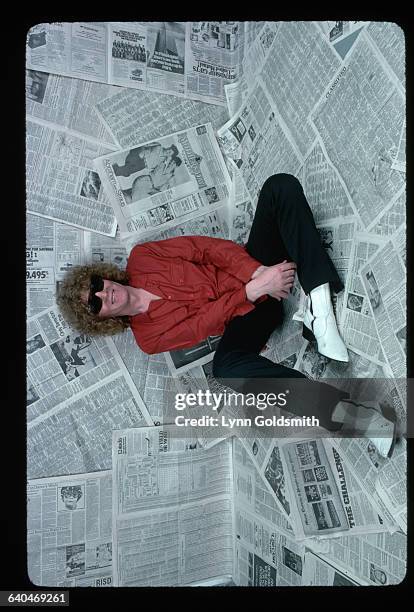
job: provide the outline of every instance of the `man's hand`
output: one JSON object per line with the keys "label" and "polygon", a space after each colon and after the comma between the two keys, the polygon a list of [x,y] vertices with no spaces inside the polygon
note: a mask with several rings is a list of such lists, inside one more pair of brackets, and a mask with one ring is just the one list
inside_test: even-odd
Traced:
{"label": "man's hand", "polygon": [[288,297],[290,290],[294,283],[296,266],[295,262],[287,262],[286,259],[283,263],[272,266],[260,266],[252,276],[252,278],[246,285],[246,294],[249,301],[253,302],[263,295],[267,294],[275,298],[279,301],[284,298]]}

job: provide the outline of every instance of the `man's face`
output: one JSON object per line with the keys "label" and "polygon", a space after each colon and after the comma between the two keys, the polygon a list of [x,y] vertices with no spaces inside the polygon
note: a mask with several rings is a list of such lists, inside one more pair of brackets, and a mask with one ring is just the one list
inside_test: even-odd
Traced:
{"label": "man's face", "polygon": [[[124,315],[129,302],[130,297],[128,287],[126,286],[110,280],[104,279],[104,288],[94,294],[102,300],[102,308],[97,316],[100,318],[104,318],[120,316]],[[81,298],[84,303],[87,303],[89,296],[89,290],[81,293]]]}
{"label": "man's face", "polygon": [[76,496],[72,494],[66,494],[64,497],[64,503],[66,508],[72,510],[76,509],[77,503],[77,496]]}

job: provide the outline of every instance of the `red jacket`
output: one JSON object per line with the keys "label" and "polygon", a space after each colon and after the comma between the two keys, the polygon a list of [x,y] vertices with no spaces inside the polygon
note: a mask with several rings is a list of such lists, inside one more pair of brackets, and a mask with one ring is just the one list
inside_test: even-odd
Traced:
{"label": "red jacket", "polygon": [[261,264],[249,255],[244,248],[228,240],[199,236],[185,236],[140,244],[132,249],[126,269],[131,286],[144,289],[163,298],[151,301],[147,312],[130,317],[131,327],[138,345],[145,353],[152,354],[195,345],[210,335],[220,335],[224,332],[225,326],[235,315],[243,315],[254,309],[254,305],[247,300],[245,286],[254,272]]}

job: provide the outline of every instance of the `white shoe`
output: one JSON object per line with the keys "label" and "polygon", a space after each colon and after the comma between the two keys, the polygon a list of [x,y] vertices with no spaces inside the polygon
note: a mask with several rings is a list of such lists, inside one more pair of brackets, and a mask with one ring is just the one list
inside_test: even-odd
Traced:
{"label": "white shoe", "polygon": [[343,362],[349,362],[349,357],[347,349],[339,334],[333,310],[328,282],[314,289],[310,293],[307,297],[305,304],[305,309],[303,321],[303,337],[309,341],[316,340],[319,353],[331,359]]}
{"label": "white shoe", "polygon": [[354,428],[363,436],[369,439],[374,445],[381,456],[390,458],[393,453],[395,444],[397,437],[397,417],[394,410],[390,411],[389,418],[385,416],[381,407],[377,402],[365,402],[362,404],[354,402],[351,400],[343,400],[341,404],[345,409],[340,419],[346,426]]}

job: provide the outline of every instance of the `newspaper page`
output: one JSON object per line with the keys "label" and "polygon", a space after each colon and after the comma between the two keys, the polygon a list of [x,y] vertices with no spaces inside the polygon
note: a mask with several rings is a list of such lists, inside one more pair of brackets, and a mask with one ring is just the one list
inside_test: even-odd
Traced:
{"label": "newspaper page", "polygon": [[255,212],[255,208],[252,202],[239,169],[233,162],[232,164],[232,182],[229,203],[229,221],[230,229],[229,238],[238,244],[243,246],[247,243]]}
{"label": "newspaper page", "polygon": [[[326,439],[323,442],[334,477],[337,488],[339,491],[342,499],[342,503],[348,520],[349,531],[355,534],[361,534],[382,532],[389,530],[383,519],[378,513],[372,502],[371,495],[367,492],[365,492],[363,487],[352,474],[352,470],[340,452]],[[318,485],[314,485],[314,491],[316,499],[322,496],[322,492],[318,490]]]}
{"label": "newspaper page", "polygon": [[148,355],[141,351],[137,345],[133,332],[129,329],[123,333],[113,336],[113,341],[125,366],[129,373],[155,425],[165,424],[165,416],[167,411],[167,407],[173,404],[176,391],[177,391],[165,358],[165,354]]}
{"label": "newspaper page", "polygon": [[376,234],[382,236],[392,236],[392,239],[396,238],[397,242],[396,246],[400,245],[400,255],[405,262],[406,240],[405,234],[406,226],[406,195],[405,184],[384,210],[376,223],[370,227],[370,234]]}
{"label": "newspaper page", "polygon": [[342,568],[348,574],[362,585],[379,586],[398,584],[404,579],[406,571],[407,537],[403,534],[399,532],[393,534],[384,533],[355,536],[345,536],[330,540],[330,553],[320,555],[328,562],[332,562]]}
{"label": "newspaper page", "polygon": [[393,507],[390,499],[387,505],[378,492],[380,475],[386,464],[389,464],[388,473],[392,471],[394,475],[398,474],[398,483],[400,499],[404,497],[405,490],[404,461],[404,447],[402,443],[397,444],[393,457],[388,461],[379,454],[374,444],[367,438],[346,438],[334,437],[332,441],[332,445],[340,455],[353,477],[368,497],[372,506],[381,517],[388,531],[395,532],[398,528],[394,514],[395,509],[398,513],[402,511],[403,501],[397,506],[395,502],[397,498],[397,493],[393,493]]}
{"label": "newspaper page", "polygon": [[112,587],[112,471],[102,471],[90,473],[32,480],[28,480],[27,526],[28,572],[31,582],[40,586],[51,586],[63,588],[74,587]]}
{"label": "newspaper page", "polygon": [[93,232],[83,231],[84,243],[85,261],[88,263],[110,263],[115,265],[121,269],[125,269],[127,264],[128,257],[128,253],[121,239],[119,231],[117,231],[115,237],[109,237]]}
{"label": "newspaper page", "polygon": [[244,22],[234,21],[194,21],[186,23],[186,43],[185,52],[186,74],[186,92],[188,96],[199,100],[225,104],[224,86],[228,83],[235,82],[239,77],[244,50]]}
{"label": "newspaper page", "polygon": [[268,587],[273,586],[301,586],[302,578],[304,563],[305,547],[278,530],[275,526],[264,519],[250,513],[243,508],[235,508],[235,536],[236,540],[235,575],[235,581],[238,586]]}
{"label": "newspaper page", "polygon": [[225,91],[226,101],[228,113],[230,117],[236,114],[246,99],[248,95],[249,91],[249,87],[247,81],[243,74],[237,82],[228,84],[224,86]]}
{"label": "newspaper page", "polygon": [[182,223],[204,212],[217,209],[227,203],[230,189],[230,178],[212,129],[211,124],[205,124],[146,143],[138,144],[133,148],[95,160],[95,165],[113,206],[121,232],[145,233],[156,228],[161,229]]}
{"label": "newspaper page", "polygon": [[354,214],[353,205],[342,183],[342,180],[337,171],[332,165],[326,155],[323,144],[319,139],[316,140],[304,162],[302,184],[305,195],[312,210],[316,224],[321,224],[341,217],[349,217]]}
{"label": "newspaper page", "polygon": [[[255,516],[266,521],[288,537],[293,537],[293,530],[290,520],[277,501],[274,492],[271,492],[259,470],[258,463],[260,457],[265,456],[265,452],[260,443],[267,442],[267,439],[253,440],[251,447],[251,452],[247,450],[248,446],[244,440],[233,437],[233,467],[234,501],[235,509],[243,508]],[[252,462],[254,457],[256,461]]]}
{"label": "newspaper page", "polygon": [[26,117],[43,120],[49,124],[66,128],[80,136],[85,136],[113,150],[118,149],[116,142],[100,118],[95,107],[98,102],[117,92],[118,88],[106,85],[73,78],[69,78],[33,70],[26,70]]}
{"label": "newspaper page", "polygon": [[407,534],[407,488],[406,475],[407,465],[406,442],[403,438],[396,446],[391,461],[386,462],[382,465],[375,483],[376,491],[376,496],[379,497],[403,532]]}
{"label": "newspaper page", "polygon": [[96,22],[82,23],[78,22],[72,23],[54,22],[37,24],[28,30],[26,45],[26,55],[27,67],[30,69],[93,81],[108,83],[107,51],[108,47],[108,39],[107,24]]}
{"label": "newspaper page", "polygon": [[93,159],[108,152],[108,148],[97,144],[80,136],[76,136],[60,128],[54,128],[42,123],[30,120],[26,121],[26,174],[27,212],[78,227],[111,236],[115,236],[116,226],[115,215],[103,190],[99,176],[93,169]]}
{"label": "newspaper page", "polygon": [[[308,119],[311,111],[340,66],[340,61],[336,53],[322,35],[314,22],[282,22],[278,27],[274,41],[261,75],[267,89],[302,156],[306,155],[314,140],[315,134]],[[299,71],[302,78],[296,78]]]}
{"label": "newspaper page", "polygon": [[359,275],[359,271],[380,247],[384,242],[380,237],[358,233],[355,237],[352,247],[350,270],[346,278],[344,297],[344,306],[340,322],[343,338],[348,347],[369,358],[380,362],[384,360],[381,345],[369,305],[369,299]]}
{"label": "newspaper page", "polygon": [[233,555],[232,535],[233,531],[231,469],[231,443],[224,442],[208,450],[197,448],[189,438],[179,440],[171,436],[168,428],[130,429],[113,432],[113,488],[114,582],[116,586],[177,586],[232,573]]}
{"label": "newspaper page", "polygon": [[305,554],[303,574],[303,586],[332,586],[336,587],[351,586],[360,586],[361,583],[351,578],[342,571],[330,560],[329,563],[311,551],[307,550],[306,549]]}
{"label": "newspaper page", "polygon": [[318,22],[318,23],[327,39],[342,59],[344,59],[347,54],[351,49],[363,28],[367,26],[370,22],[358,21],[327,21],[323,22]]}
{"label": "newspaper page", "polygon": [[238,81],[225,85],[225,93],[228,111],[231,118],[234,114],[235,115],[245,101],[249,93],[255,84],[256,77],[261,71],[270,49],[278,26],[277,22],[252,22],[258,24],[263,23],[262,29],[258,30],[255,39],[248,42],[250,28],[247,27],[251,22],[246,22],[246,44],[245,54],[242,63],[242,74]]}
{"label": "newspaper page", "polygon": [[177,98],[171,95],[121,88],[117,88],[116,93],[96,103],[97,111],[120,148],[132,147],[137,143],[159,138],[165,135],[187,129],[193,126],[210,122],[215,131],[228,120],[228,113],[223,107],[192,100],[182,100],[177,103]]}
{"label": "newspaper page", "polygon": [[392,22],[372,21],[367,27],[366,32],[369,37],[383,57],[396,77],[400,86],[405,89],[405,69],[406,65],[405,58],[405,37],[404,32],[398,24]]}
{"label": "newspaper page", "polygon": [[406,172],[406,121],[404,120],[403,126],[401,130],[401,134],[396,155],[392,165],[393,168],[401,172]]}
{"label": "newspaper page", "polygon": [[406,285],[405,281],[406,271],[404,263],[391,241],[387,241],[385,245],[379,248],[371,258],[359,271],[359,275],[369,300],[369,305],[382,346],[384,356],[395,378],[404,378],[406,374],[407,335],[406,330]]}
{"label": "newspaper page", "polygon": [[243,77],[246,81],[249,88],[252,88],[256,77],[263,70],[263,66],[271,49],[277,30],[280,26],[280,24],[276,22],[265,22],[256,37],[246,49],[242,63],[243,73]]}
{"label": "newspaper page", "polygon": [[110,438],[112,426],[122,423],[139,426],[152,424],[152,420],[121,359],[111,339],[103,337],[92,338],[71,329],[64,320],[58,309],[54,307],[28,320],[26,345],[27,367],[28,472],[31,478],[110,468]]}
{"label": "newspaper page", "polygon": [[[404,182],[403,176],[397,171],[392,169],[392,165],[400,138],[405,104],[403,95],[392,79],[380,55],[372,47],[362,31],[349,57],[340,68],[312,113],[314,124],[325,146],[327,155],[342,177],[355,208],[365,229],[376,221],[397,191],[401,188]],[[359,99],[359,105],[355,105],[355,99]]]}
{"label": "newspaper page", "polygon": [[266,179],[275,173],[282,172],[293,174],[297,173],[302,162],[296,147],[277,114],[273,103],[266,91],[262,82],[258,79],[255,87],[241,108],[218,132],[219,141],[226,155],[233,159],[240,171],[250,196],[255,204],[261,188]]}
{"label": "newspaper page", "polygon": [[144,89],[186,97],[225,106],[224,84],[238,80],[244,51],[244,22],[230,21],[203,21],[199,22],[100,22],[49,23],[37,24],[30,29],[27,36],[27,67],[32,70],[51,73],[131,88]]}
{"label": "newspaper page", "polygon": [[318,230],[320,235],[322,245],[325,249],[334,264],[340,278],[345,285],[348,274],[348,271],[350,263],[351,251],[357,225],[355,217],[346,218],[342,218],[318,226]]}
{"label": "newspaper page", "polygon": [[128,232],[121,232],[120,236],[123,244],[129,254],[135,245],[143,242],[161,240],[173,237],[195,235],[229,239],[229,214],[227,206],[223,206],[218,209],[196,216],[181,224],[163,229],[152,230],[148,233],[140,234]]}
{"label": "newspaper page", "polygon": [[324,444],[322,439],[293,441],[288,439],[279,442],[281,460],[287,477],[286,479],[289,497],[292,501],[292,513],[298,539],[317,536],[322,537],[330,537],[334,534],[342,533],[350,529],[349,521],[344,509],[342,501]]}
{"label": "newspaper page", "polygon": [[55,303],[55,292],[58,285],[65,273],[71,266],[83,263],[85,254],[84,232],[68,225],[57,223],[49,219],[28,214],[26,221],[26,266],[27,316],[31,317],[46,309],[52,307]]}

